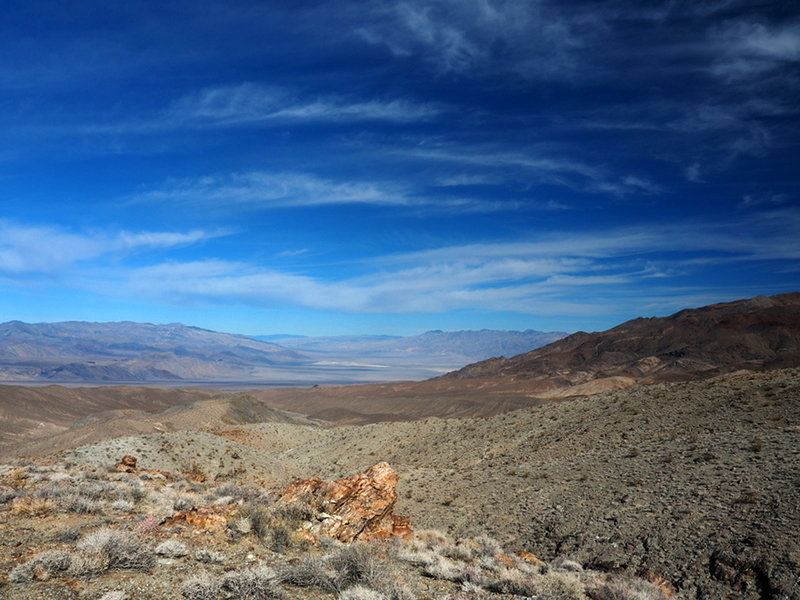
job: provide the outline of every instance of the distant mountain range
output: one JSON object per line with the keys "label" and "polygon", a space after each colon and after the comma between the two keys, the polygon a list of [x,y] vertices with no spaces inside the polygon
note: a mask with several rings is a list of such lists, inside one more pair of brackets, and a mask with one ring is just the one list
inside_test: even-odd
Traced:
{"label": "distant mountain range", "polygon": [[482,329],[449,332],[438,330],[429,331],[417,336],[401,337],[382,335],[341,336],[321,337],[289,337],[283,338],[257,336],[256,339],[269,339],[301,352],[311,352],[337,354],[346,354],[363,359],[381,357],[438,357],[440,361],[445,359],[457,365],[493,357],[518,355],[567,336],[566,332],[545,332],[533,330],[511,331]]}
{"label": "distant mountain range", "polygon": [[427,378],[491,356],[519,354],[566,335],[561,333],[489,331],[431,332],[414,337],[372,336],[346,336],[319,338],[279,335],[250,337],[217,332],[178,324],[159,325],[127,322],[104,323],[76,322],[30,324],[14,321],[0,324],[0,381],[33,382],[238,382],[290,382],[301,383],[370,381]]}
{"label": "distant mountain range", "polygon": [[0,324],[0,379],[8,381],[34,380],[39,381],[102,381],[115,382],[223,379],[251,377],[270,367],[304,364],[310,360],[298,352],[270,343],[254,340],[245,336],[220,333],[179,324],[158,325],[127,322],[102,323],[76,322],[30,324],[13,321]]}
{"label": "distant mountain range", "polygon": [[[603,332],[589,333],[579,332],[540,348],[511,358],[495,358],[469,365],[443,377],[451,379],[519,380],[535,391],[566,389],[575,392],[582,386],[604,380],[616,387],[639,383],[647,383],[693,379],[741,370],[766,370],[800,365],[800,292],[769,297],[761,296],[750,299],[683,310],[666,318],[640,318],[629,321]],[[590,391],[600,390],[595,384]]]}

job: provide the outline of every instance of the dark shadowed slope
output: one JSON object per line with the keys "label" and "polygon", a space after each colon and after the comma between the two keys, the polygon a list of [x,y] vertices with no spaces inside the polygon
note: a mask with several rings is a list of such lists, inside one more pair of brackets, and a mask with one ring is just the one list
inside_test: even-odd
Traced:
{"label": "dark shadowed slope", "polygon": [[588,333],[580,332],[533,351],[509,359],[497,358],[473,364],[443,377],[452,379],[500,379],[525,381],[541,392],[613,378],[631,383],[648,383],[699,378],[743,369],[762,370],[800,365],[800,292],[769,297],[760,296],[750,299],[684,310],[666,318],[637,318],[604,332]]}

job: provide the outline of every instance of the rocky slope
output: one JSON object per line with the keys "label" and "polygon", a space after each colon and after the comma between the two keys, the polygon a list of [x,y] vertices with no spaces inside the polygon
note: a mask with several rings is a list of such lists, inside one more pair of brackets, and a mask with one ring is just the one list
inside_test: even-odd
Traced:
{"label": "rocky slope", "polygon": [[74,463],[111,464],[130,449],[141,449],[141,464],[151,468],[180,470],[189,457],[213,477],[278,485],[280,477],[342,477],[384,459],[400,473],[398,512],[409,516],[418,527],[442,527],[456,535],[492,534],[508,547],[527,550],[549,561],[561,556],[606,570],[625,569],[656,573],[676,586],[685,598],[800,599],[796,576],[800,569],[800,538],[796,535],[800,511],[800,369],[718,376],[701,381],[642,386],[475,419],[438,419],[331,428],[268,423],[225,428],[204,433],[182,432],[120,438],[77,449],[65,455]]}
{"label": "rocky slope", "polygon": [[640,577],[589,570],[569,559],[546,563],[529,552],[508,550],[489,536],[455,539],[435,530],[414,532],[409,520],[395,514],[398,474],[390,465],[381,462],[364,471],[330,483],[317,478],[296,482],[282,490],[205,481],[200,473],[185,474],[141,468],[133,456],[124,456],[115,467],[76,466],[64,463],[0,465],[0,594],[7,600],[126,600],[159,600],[182,597],[188,600],[396,600],[473,598],[487,600],[534,598],[541,600],[667,600],[675,590],[655,573]]}
{"label": "rocky slope", "polygon": [[761,370],[800,365],[800,292],[769,297],[760,296],[751,299],[684,310],[665,318],[637,318],[603,332],[590,333],[580,332],[538,349],[509,359],[496,358],[474,364],[444,376],[456,379],[504,379],[525,380],[540,393],[585,384],[592,381],[616,378],[616,384],[647,383],[694,379],[742,369]]}
{"label": "rocky slope", "polygon": [[304,364],[309,361],[301,354],[274,344],[256,341],[248,337],[215,332],[178,324],[158,325],[127,322],[107,323],[72,322],[31,324],[14,321],[0,324],[0,381],[108,381],[112,382],[221,379],[255,377],[262,370],[278,365]]}

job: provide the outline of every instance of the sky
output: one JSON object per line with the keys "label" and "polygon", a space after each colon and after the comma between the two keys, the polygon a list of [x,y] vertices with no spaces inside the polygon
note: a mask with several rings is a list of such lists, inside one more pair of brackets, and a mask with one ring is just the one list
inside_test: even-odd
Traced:
{"label": "sky", "polygon": [[139,2],[12,0],[5,2],[0,32],[0,321],[50,322],[63,320],[173,322],[244,334],[417,334],[429,329],[601,330],[637,316],[664,316],[686,307],[800,290],[800,8],[795,2],[502,0],[182,1]]}

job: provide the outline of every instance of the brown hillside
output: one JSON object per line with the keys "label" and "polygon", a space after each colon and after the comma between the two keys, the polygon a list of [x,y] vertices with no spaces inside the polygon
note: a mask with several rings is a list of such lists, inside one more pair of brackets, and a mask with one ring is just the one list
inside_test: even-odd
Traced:
{"label": "brown hillside", "polygon": [[666,318],[637,318],[603,332],[590,333],[580,332],[533,351],[510,358],[496,358],[476,363],[444,376],[448,379],[490,379],[499,378],[524,381],[540,392],[584,384],[591,381],[610,378],[630,378],[630,382],[650,383],[693,379],[742,370],[763,370],[800,365],[800,292],[769,297],[760,296],[750,299],[684,310]]}

